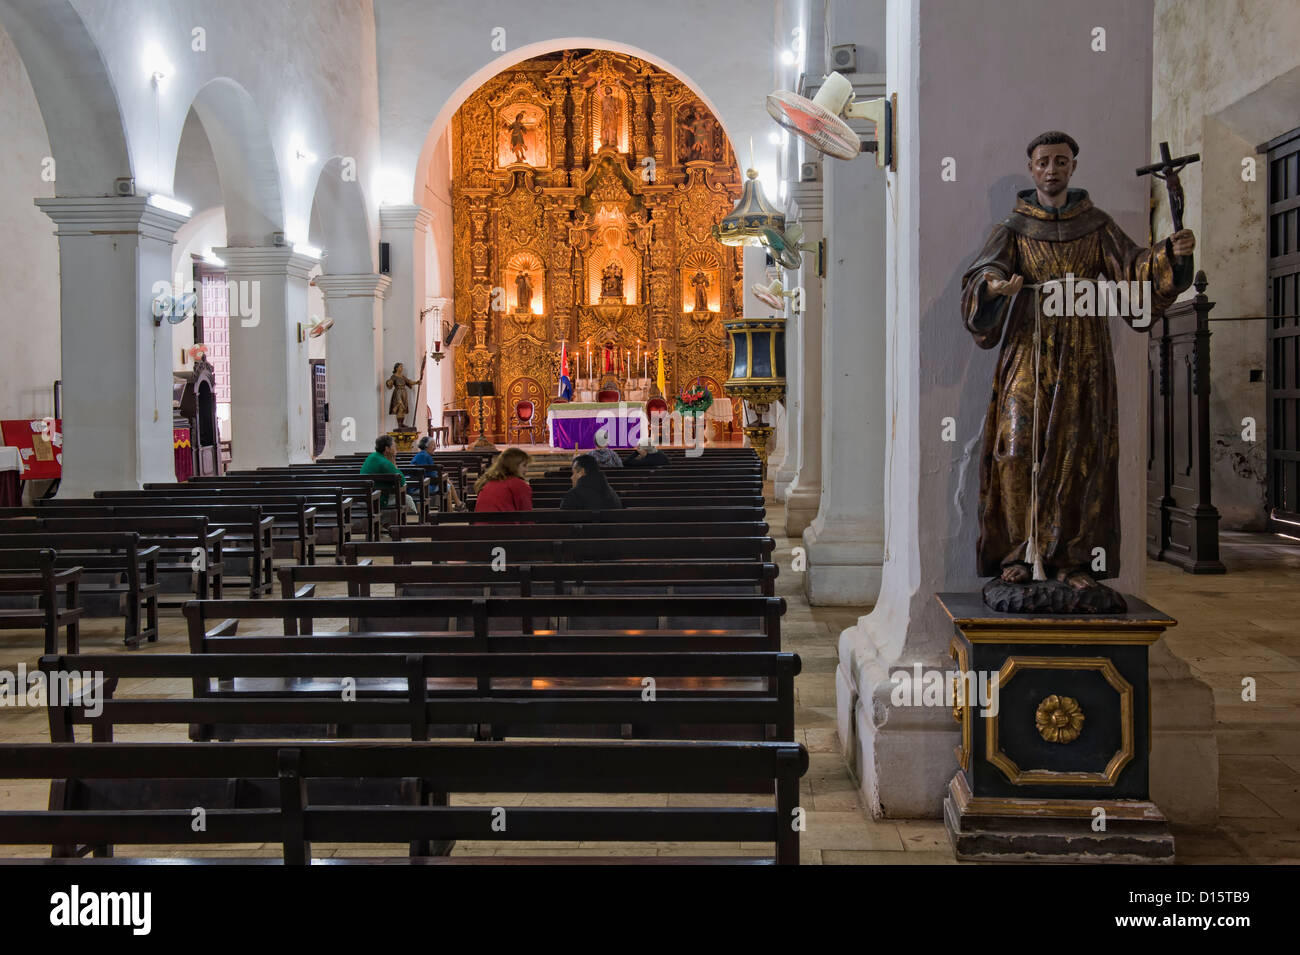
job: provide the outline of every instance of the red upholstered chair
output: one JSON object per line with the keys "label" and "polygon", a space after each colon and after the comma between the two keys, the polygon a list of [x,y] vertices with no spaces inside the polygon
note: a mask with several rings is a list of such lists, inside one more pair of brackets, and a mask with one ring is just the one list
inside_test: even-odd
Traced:
{"label": "red upholstered chair", "polygon": [[620,400],[620,391],[611,389],[604,389],[597,392],[596,398],[597,402],[616,402]]}
{"label": "red upholstered chair", "polygon": [[645,404],[645,412],[647,416],[652,418],[656,413],[663,414],[668,414],[668,404],[664,398],[656,396],[649,399]]}
{"label": "red upholstered chair", "polygon": [[533,402],[528,400],[519,400],[515,406],[515,418],[507,428],[507,441],[511,434],[520,434],[527,430],[530,437],[530,443],[535,443],[534,431],[536,410]]}

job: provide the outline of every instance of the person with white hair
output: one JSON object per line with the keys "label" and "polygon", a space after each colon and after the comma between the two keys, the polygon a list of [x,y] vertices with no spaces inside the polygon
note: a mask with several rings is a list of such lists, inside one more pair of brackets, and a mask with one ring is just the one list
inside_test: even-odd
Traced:
{"label": "person with white hair", "polygon": [[625,467],[661,467],[670,465],[668,457],[661,451],[653,445],[649,439],[642,439],[638,444],[635,450],[624,463]]}
{"label": "person with white hair", "polygon": [[608,432],[602,428],[596,432],[595,437],[596,448],[591,453],[591,457],[603,468],[623,468],[623,461],[619,454],[613,449],[608,446]]}

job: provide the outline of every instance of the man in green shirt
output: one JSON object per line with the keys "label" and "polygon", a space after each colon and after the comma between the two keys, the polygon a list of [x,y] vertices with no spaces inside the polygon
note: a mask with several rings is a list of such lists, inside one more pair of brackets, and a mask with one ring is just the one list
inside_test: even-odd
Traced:
{"label": "man in green shirt", "polygon": [[[397,475],[397,486],[404,489],[405,475],[396,465],[396,447],[394,437],[385,433],[375,440],[375,451],[368,455],[360,470],[361,475],[382,474]],[[381,507],[386,509],[392,506],[390,491],[384,490],[381,495]],[[408,501],[411,510],[414,510],[414,502]]]}

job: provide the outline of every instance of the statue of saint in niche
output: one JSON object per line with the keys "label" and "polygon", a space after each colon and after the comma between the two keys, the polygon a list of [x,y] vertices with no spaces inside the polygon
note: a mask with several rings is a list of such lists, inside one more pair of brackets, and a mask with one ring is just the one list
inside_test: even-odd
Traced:
{"label": "statue of saint in niche", "polygon": [[527,121],[525,112],[521,110],[516,113],[513,122],[503,124],[503,128],[510,134],[510,141],[509,150],[514,154],[514,163],[528,163],[527,155],[532,145],[532,130],[541,124],[537,121]]}
{"label": "statue of saint in niche", "polygon": [[617,147],[619,143],[619,138],[621,126],[621,103],[614,93],[612,86],[605,84],[600,105],[600,143],[602,147],[609,146]]}
{"label": "statue of saint in niche", "polygon": [[697,271],[691,279],[691,284],[694,289],[694,312],[708,311],[708,294],[711,284],[709,276],[702,271]]}
{"label": "statue of saint in niche", "polygon": [[530,310],[533,296],[533,287],[531,279],[527,272],[522,270],[517,273],[515,278],[517,302],[516,307],[521,310]]}
{"label": "statue of saint in niche", "polygon": [[713,158],[712,137],[712,127],[708,116],[699,109],[685,115],[681,125],[682,139],[681,162]]}
{"label": "statue of saint in niche", "polygon": [[962,281],[961,311],[964,325],[982,349],[1002,345],[985,422],[980,470],[978,574],[995,578],[985,588],[985,602],[995,609],[1123,612],[1123,599],[1096,581],[1096,576],[1116,576],[1120,551],[1117,381],[1106,311],[1060,306],[1062,282],[1071,275],[1078,285],[1101,278],[1142,284],[1141,302],[1121,317],[1140,329],[1171,304],[1192,279],[1193,233],[1184,229],[1149,248],[1137,246],[1082,190],[1067,188],[1077,165],[1078,144],[1066,134],[1055,130],[1036,137],[1027,148],[1034,189],[1019,192],[1013,212],[996,227]]}
{"label": "statue of saint in niche", "polygon": [[610,262],[602,272],[602,298],[616,298],[620,301],[624,301],[624,275],[621,266],[616,262]]}
{"label": "statue of saint in niche", "polygon": [[408,388],[417,387],[422,379],[411,380],[406,378],[404,374],[404,365],[399,362],[394,365],[392,375],[385,381],[385,386],[393,391],[388,412],[396,417],[399,431],[411,430],[406,424],[404,420],[410,412],[409,398],[407,392]]}

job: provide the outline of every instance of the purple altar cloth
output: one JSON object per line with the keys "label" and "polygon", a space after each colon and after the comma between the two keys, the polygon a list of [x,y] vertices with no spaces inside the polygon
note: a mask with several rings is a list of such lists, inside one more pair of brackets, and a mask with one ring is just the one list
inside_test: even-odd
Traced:
{"label": "purple altar cloth", "polygon": [[552,419],[551,445],[556,448],[573,449],[593,449],[595,445],[595,433],[603,427],[611,436],[607,446],[626,449],[635,447],[642,436],[642,419],[640,415],[621,416],[605,414],[593,414],[590,418],[556,417]]}

